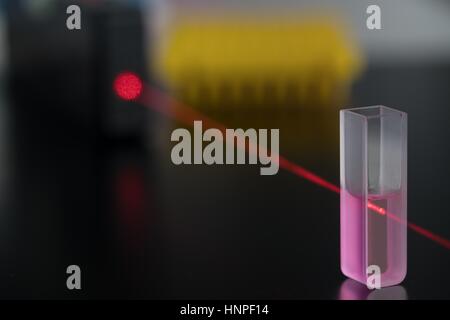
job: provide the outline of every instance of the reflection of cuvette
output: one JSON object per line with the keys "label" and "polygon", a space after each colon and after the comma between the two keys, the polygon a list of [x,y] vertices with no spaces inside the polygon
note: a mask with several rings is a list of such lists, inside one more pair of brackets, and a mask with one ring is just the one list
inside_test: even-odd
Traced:
{"label": "reflection of cuvette", "polygon": [[408,296],[407,292],[405,288],[401,286],[393,286],[388,288],[384,288],[379,290],[369,290],[366,286],[359,283],[351,279],[347,279],[340,286],[337,298],[339,300],[408,300]]}
{"label": "reflection of cuvette", "polygon": [[379,267],[381,274],[381,287],[390,286],[400,283],[406,274],[406,114],[384,107],[370,107],[341,111],[341,270],[345,275],[362,283],[366,284],[367,278],[367,267],[374,265]]}

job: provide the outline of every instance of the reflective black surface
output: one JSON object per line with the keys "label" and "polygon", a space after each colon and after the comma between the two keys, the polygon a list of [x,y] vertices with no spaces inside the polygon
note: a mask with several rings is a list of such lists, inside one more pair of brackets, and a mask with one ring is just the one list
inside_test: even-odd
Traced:
{"label": "reflective black surface", "polygon": [[[450,298],[450,251],[430,240],[410,230],[408,240],[408,275],[402,286],[372,294],[344,277],[339,270],[339,196],[283,170],[274,176],[260,176],[258,166],[174,166],[170,159],[170,131],[176,126],[163,116],[149,111],[148,132],[140,138],[110,139],[94,129],[84,129],[70,119],[55,121],[51,111],[45,115],[41,108],[26,114],[12,112],[13,162],[8,190],[10,194],[2,211],[0,229],[0,298],[207,298],[298,299],[395,298],[399,299]],[[408,216],[411,221],[449,239],[450,216],[447,201],[450,195],[448,184],[450,156],[448,146],[450,112],[448,107],[450,71],[449,65],[430,65],[421,67],[406,65],[402,67],[372,66],[354,88],[353,106],[384,104],[407,112],[409,116],[409,153]],[[316,157],[313,153],[291,152],[286,156],[338,185],[339,165],[336,127],[328,133],[326,128],[317,127],[317,135],[322,131],[332,137],[320,147],[327,156]],[[82,268],[82,291],[73,292],[66,289],[66,266],[76,264]],[[328,115],[338,121],[337,109]],[[280,153],[294,148],[280,145]],[[27,110],[33,106],[14,106]]]}
{"label": "reflective black surface", "polygon": [[[84,7],[83,31],[70,34],[65,28],[65,2],[60,2],[58,14],[29,19],[19,9],[21,0],[8,3],[8,39],[3,50],[8,52],[7,72],[0,75],[1,132],[7,144],[0,143],[0,154],[8,164],[0,164],[0,299],[96,298],[275,299],[450,299],[450,250],[410,229],[408,237],[408,274],[402,285],[374,292],[342,276],[339,266],[339,195],[282,169],[275,176],[260,176],[259,165],[209,166],[175,166],[170,159],[170,133],[181,124],[137,102],[122,102],[113,94],[112,83],[119,71],[130,70],[142,76],[145,82],[155,84],[145,37],[138,7]],[[450,62],[412,61],[371,64],[354,86],[349,107],[381,104],[407,112],[409,133],[408,184],[408,217],[413,223],[450,240],[449,198],[450,158],[448,143],[450,136]],[[270,126],[275,117],[291,125],[289,133],[281,128],[280,154],[335,184],[339,185],[339,129],[338,108],[308,108],[293,115],[264,114],[258,110],[245,114],[237,111],[226,119],[261,117]],[[66,267],[73,264],[80,265],[82,272],[82,290],[73,292],[66,288]]]}

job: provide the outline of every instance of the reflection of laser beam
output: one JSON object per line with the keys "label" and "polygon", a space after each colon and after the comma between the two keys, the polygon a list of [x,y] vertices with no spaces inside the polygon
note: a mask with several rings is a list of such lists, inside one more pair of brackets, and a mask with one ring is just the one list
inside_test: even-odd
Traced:
{"label": "reflection of laser beam", "polygon": [[[185,124],[191,126],[195,120],[202,120],[204,128],[216,128],[223,132],[226,130],[226,126],[211,119],[160,90],[154,87],[147,86],[136,99],[137,102]],[[304,168],[279,155],[279,166],[284,169],[317,185],[327,189],[336,193],[340,193],[339,187]],[[410,229],[444,247],[450,250],[450,241],[422,227],[402,219],[380,207],[370,202],[368,202],[368,208],[381,215],[385,215],[389,218],[399,223],[406,224]]]}

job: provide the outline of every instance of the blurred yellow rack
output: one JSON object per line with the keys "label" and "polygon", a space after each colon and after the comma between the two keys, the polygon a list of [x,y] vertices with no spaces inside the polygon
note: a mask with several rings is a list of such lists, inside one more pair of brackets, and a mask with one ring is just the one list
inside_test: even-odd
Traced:
{"label": "blurred yellow rack", "polygon": [[287,101],[297,105],[314,104],[329,105],[347,95],[349,86],[361,69],[362,59],[356,47],[347,35],[343,24],[333,17],[302,17],[294,19],[247,18],[191,19],[182,21],[173,26],[159,63],[163,76],[170,88],[190,103],[206,106],[219,104],[236,105],[244,104],[249,105],[258,104],[269,106],[276,104],[288,105]]}

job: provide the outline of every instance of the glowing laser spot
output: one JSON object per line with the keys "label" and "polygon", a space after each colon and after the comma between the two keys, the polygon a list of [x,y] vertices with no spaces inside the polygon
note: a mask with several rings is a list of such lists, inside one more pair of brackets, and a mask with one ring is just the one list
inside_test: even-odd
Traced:
{"label": "glowing laser spot", "polygon": [[367,207],[372,210],[381,215],[386,215],[386,210],[383,208],[377,206],[370,202],[369,201]]}
{"label": "glowing laser spot", "polygon": [[115,93],[122,99],[128,101],[137,99],[141,95],[143,88],[143,84],[141,79],[134,73],[126,71],[118,74],[114,81],[113,86]]}
{"label": "glowing laser spot", "polygon": [[[226,130],[226,126],[209,118],[187,105],[177,100],[168,94],[154,87],[146,86],[138,101],[139,103],[175,120],[184,123],[185,125],[192,126],[195,120],[202,120],[204,128],[216,128],[223,132]],[[285,170],[292,173],[297,176],[305,179],[312,183],[339,194],[341,188],[308,170],[279,155],[279,166]],[[370,202],[367,207],[380,215],[384,215],[396,222],[406,224],[411,230],[450,250],[450,241],[422,227],[404,220],[384,209]],[[245,150],[250,150],[247,146]]]}

